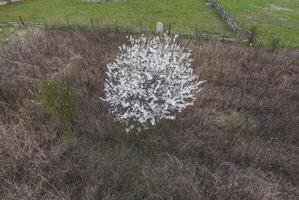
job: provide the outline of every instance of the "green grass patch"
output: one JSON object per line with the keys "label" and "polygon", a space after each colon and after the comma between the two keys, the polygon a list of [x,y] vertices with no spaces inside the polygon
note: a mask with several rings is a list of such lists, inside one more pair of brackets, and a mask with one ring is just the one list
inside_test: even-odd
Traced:
{"label": "green grass patch", "polygon": [[4,27],[0,27],[0,47],[4,44],[7,39],[10,36],[14,33],[14,30],[12,28]]}
{"label": "green grass patch", "polygon": [[76,114],[77,100],[76,94],[74,89],[65,81],[49,80],[45,80],[40,83],[37,94],[38,99],[41,104],[44,114],[51,119],[56,120],[60,120],[64,122],[67,127],[74,118]]}
{"label": "green grass patch", "polygon": [[40,82],[36,96],[41,104],[43,113],[47,117],[52,121],[59,121],[63,126],[63,132],[62,137],[63,141],[67,142],[71,140],[74,136],[74,132],[72,122],[76,115],[77,111],[77,96],[74,88],[71,87],[66,81],[60,80],[45,80]]}
{"label": "green grass patch", "polygon": [[258,31],[258,36],[257,41],[262,44],[271,45],[272,41],[277,38],[281,40],[281,45],[286,46],[299,46],[299,0],[250,0],[252,1],[244,0],[218,0],[226,9],[230,14],[240,25],[242,27],[249,30],[253,27],[256,27]]}
{"label": "green grass patch", "polygon": [[162,21],[167,27],[170,22],[172,30],[183,32],[194,32],[197,25],[198,31],[218,33],[224,33],[229,31],[224,23],[219,19],[211,8],[205,4],[205,0],[124,0],[114,3],[93,3],[82,0],[53,0],[49,1],[43,0],[27,0],[23,2],[0,7],[0,21],[19,21],[19,16],[21,16],[25,22],[33,22],[60,23],[80,24],[91,24],[90,19],[93,18],[94,23],[102,26],[113,25],[117,24],[123,26],[138,29],[148,29],[153,30],[157,21]]}

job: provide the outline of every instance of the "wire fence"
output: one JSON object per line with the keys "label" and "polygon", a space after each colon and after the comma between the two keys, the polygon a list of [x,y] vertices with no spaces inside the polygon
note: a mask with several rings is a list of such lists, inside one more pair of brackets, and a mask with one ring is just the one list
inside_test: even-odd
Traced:
{"label": "wire fence", "polygon": [[[144,25],[145,23],[140,22],[138,26],[131,26],[120,24],[116,22],[108,24],[100,24],[96,18],[91,18],[84,23],[69,22],[69,20],[67,16],[65,22],[53,23],[46,22],[45,20],[40,20],[40,22],[28,22],[24,20],[20,15],[18,21],[0,21],[0,28],[10,28],[16,30],[32,28],[40,28],[49,27],[54,25],[65,26],[71,26],[76,27],[82,26],[91,28],[96,29],[105,29],[106,31],[126,33],[127,34],[155,33],[156,33],[156,29],[150,28]],[[198,26],[193,26],[195,27],[193,31],[185,32],[181,32],[176,29],[175,28],[172,23],[168,23],[164,28],[164,33],[171,35],[178,34],[184,37],[190,37],[198,39],[211,40],[219,40],[229,42],[241,42],[245,43],[248,42],[248,39],[235,34],[229,33],[213,33],[204,31],[200,31]]]}

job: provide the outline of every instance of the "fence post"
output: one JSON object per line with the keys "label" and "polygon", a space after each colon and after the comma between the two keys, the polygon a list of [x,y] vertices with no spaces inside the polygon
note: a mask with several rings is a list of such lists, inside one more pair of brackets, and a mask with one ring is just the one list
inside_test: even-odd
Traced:
{"label": "fence post", "polygon": [[92,28],[94,28],[94,26],[93,19],[91,17],[90,20]]}
{"label": "fence post", "polygon": [[20,15],[19,18],[23,26],[25,26],[25,24],[22,18],[21,17]]}
{"label": "fence post", "polygon": [[168,31],[168,35],[172,34],[171,33],[171,23],[169,23]]}
{"label": "fence post", "polygon": [[118,32],[118,28],[117,21],[115,21],[115,31]]}
{"label": "fence post", "polygon": [[67,15],[66,17],[66,22],[68,26],[69,24],[69,20]]}
{"label": "fence post", "polygon": [[140,30],[142,33],[142,22],[141,21],[139,22],[140,26]]}

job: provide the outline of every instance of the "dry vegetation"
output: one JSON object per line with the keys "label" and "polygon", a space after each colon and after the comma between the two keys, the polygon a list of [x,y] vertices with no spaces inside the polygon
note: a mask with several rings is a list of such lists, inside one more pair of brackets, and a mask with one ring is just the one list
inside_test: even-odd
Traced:
{"label": "dry vegetation", "polygon": [[[11,200],[70,199],[74,200],[115,199],[217,199],[222,200],[243,199],[298,199],[299,169],[299,117],[298,113],[299,105],[299,51],[295,49],[270,52],[264,49],[246,48],[239,45],[216,42],[199,41],[189,44],[193,50],[195,70],[201,79],[208,80],[195,105],[179,115],[177,121],[164,121],[155,128],[140,135],[126,135],[122,133],[120,125],[114,122],[108,112],[107,107],[99,98],[103,93],[103,85],[106,65],[116,57],[118,46],[126,41],[124,35],[97,30],[89,31],[85,29],[58,27],[44,31],[35,31],[14,39],[0,54],[0,199]],[[52,103],[47,96],[47,84],[51,86],[49,90],[55,97]],[[55,86],[52,81],[66,84],[66,89]],[[70,114],[63,115],[59,110],[70,110]],[[65,95],[72,103],[61,102]]]}

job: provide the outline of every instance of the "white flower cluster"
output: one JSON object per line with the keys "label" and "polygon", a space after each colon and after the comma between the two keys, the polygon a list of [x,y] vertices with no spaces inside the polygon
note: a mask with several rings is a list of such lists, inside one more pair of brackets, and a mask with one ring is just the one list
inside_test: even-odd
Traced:
{"label": "white flower cluster", "polygon": [[175,111],[181,112],[188,106],[192,105],[196,97],[196,93],[200,91],[199,86],[205,81],[198,81],[198,77],[194,74],[191,65],[191,50],[187,50],[176,43],[176,37],[172,38],[165,35],[162,37],[148,37],[142,36],[138,38],[128,37],[129,44],[120,47],[120,53],[114,62],[108,65],[107,77],[104,88],[106,97],[103,100],[107,102],[110,106],[111,111],[119,121],[124,123],[132,128],[138,126],[138,127],[147,128],[151,125],[155,125],[160,119],[175,119]]}

